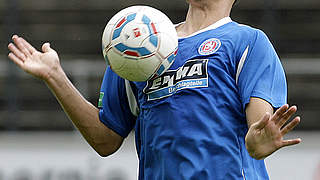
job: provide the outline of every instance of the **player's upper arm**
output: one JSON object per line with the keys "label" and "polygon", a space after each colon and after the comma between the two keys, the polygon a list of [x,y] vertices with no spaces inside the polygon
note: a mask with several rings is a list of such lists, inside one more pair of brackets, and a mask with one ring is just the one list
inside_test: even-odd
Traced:
{"label": "player's upper arm", "polygon": [[110,68],[107,68],[103,81],[100,92],[99,107],[99,117],[101,122],[113,131],[119,135],[123,138],[126,138],[131,131],[134,127],[137,113],[133,112],[132,108],[129,104],[125,80],[116,75]]}
{"label": "player's upper arm", "polygon": [[252,97],[251,99],[250,97],[250,102],[247,104],[245,112],[246,112],[246,115],[248,127],[252,126],[251,125],[259,120],[268,112],[271,114],[273,114],[273,108],[271,104],[264,100],[259,98]]}
{"label": "player's upper arm", "polygon": [[[239,62],[236,80],[238,87],[239,93],[242,103],[243,109],[245,110],[251,98],[255,97],[263,100],[274,108],[277,108],[281,106],[286,103],[287,95],[287,90],[286,79],[284,71],[279,58],[270,41],[262,31],[256,30],[254,38],[251,43],[248,44],[242,54],[241,59]],[[254,108],[254,106],[250,106]]]}
{"label": "player's upper arm", "polygon": [[109,128],[102,124],[102,125],[91,130],[95,131],[94,134],[95,134],[94,139],[87,139],[88,137],[89,136],[84,136],[87,140],[89,143],[95,150],[100,156],[105,157],[110,155],[117,151],[119,149],[123,142],[124,138],[119,135],[115,132]]}

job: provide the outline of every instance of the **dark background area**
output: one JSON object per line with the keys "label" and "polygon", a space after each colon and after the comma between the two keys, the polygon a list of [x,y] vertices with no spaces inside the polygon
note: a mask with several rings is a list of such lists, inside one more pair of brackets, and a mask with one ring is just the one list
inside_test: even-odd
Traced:
{"label": "dark background area", "polygon": [[[85,97],[96,105],[99,97],[99,90],[105,67],[104,61],[101,54],[101,37],[105,25],[112,16],[120,10],[131,5],[150,5],[159,9],[166,13],[175,24],[184,20],[187,9],[187,5],[184,0],[163,0],[159,1],[141,0],[134,0],[130,1],[122,0],[113,1],[109,0],[95,0],[91,1],[81,0],[45,0],[41,1],[31,0],[26,1],[20,0],[0,0],[0,130],[70,130],[74,129],[72,125],[49,90],[44,83],[23,72],[7,59],[7,45],[11,37],[15,33],[25,37],[39,49],[42,43],[49,41],[54,49],[59,52],[63,66],[72,81]],[[287,73],[288,87],[288,104],[297,104],[299,110],[298,114],[302,116],[302,122],[296,130],[320,130],[320,124],[318,120],[318,113],[320,109],[320,55],[319,51],[320,45],[320,0],[307,0],[303,1],[293,0],[262,0],[258,1],[246,0],[240,0],[232,11],[231,18],[239,23],[246,24],[263,30],[269,37],[280,57]]]}

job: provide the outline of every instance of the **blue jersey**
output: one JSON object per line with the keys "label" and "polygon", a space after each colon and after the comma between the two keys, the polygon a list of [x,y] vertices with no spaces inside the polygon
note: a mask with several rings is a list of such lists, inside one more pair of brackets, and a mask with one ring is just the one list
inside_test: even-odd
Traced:
{"label": "blue jersey", "polygon": [[263,160],[256,160],[249,156],[245,146],[245,136],[248,130],[245,112],[245,108],[252,96],[267,100],[275,109],[285,104],[287,91],[285,74],[279,59],[271,43],[262,31],[236,23],[227,17],[203,30],[184,38],[179,39],[179,49],[173,65],[162,76],[147,82],[129,82],[119,77],[107,68],[101,88],[100,119],[106,126],[125,138],[135,128],[136,146],[139,158],[139,180],[146,180],[245,180],[269,180]]}

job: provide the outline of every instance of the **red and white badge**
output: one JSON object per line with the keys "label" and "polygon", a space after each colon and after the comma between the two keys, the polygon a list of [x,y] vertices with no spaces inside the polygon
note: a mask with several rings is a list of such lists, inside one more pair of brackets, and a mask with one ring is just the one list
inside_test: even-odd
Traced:
{"label": "red and white badge", "polygon": [[221,41],[220,40],[215,38],[210,38],[212,39],[209,39],[203,42],[200,46],[198,50],[198,53],[201,55],[209,55],[214,53],[219,49],[221,45]]}

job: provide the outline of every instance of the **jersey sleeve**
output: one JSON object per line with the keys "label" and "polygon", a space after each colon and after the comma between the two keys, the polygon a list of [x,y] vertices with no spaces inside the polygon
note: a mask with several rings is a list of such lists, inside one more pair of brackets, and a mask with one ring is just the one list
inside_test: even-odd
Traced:
{"label": "jersey sleeve", "polygon": [[100,110],[99,113],[100,121],[115,132],[124,138],[127,137],[130,132],[133,128],[135,124],[136,116],[133,115],[130,109],[128,100],[126,92],[125,80],[121,78],[117,75],[108,67],[106,70],[102,84],[100,92],[100,97],[98,106]]}
{"label": "jersey sleeve", "polygon": [[285,74],[279,58],[276,52],[271,43],[265,34],[261,31],[257,30],[253,41],[248,45],[246,50],[245,50],[239,63],[238,70],[240,66],[241,70],[237,82],[242,102],[243,110],[249,102],[251,97],[257,97],[267,101],[275,108],[278,108],[287,102],[287,87]]}

